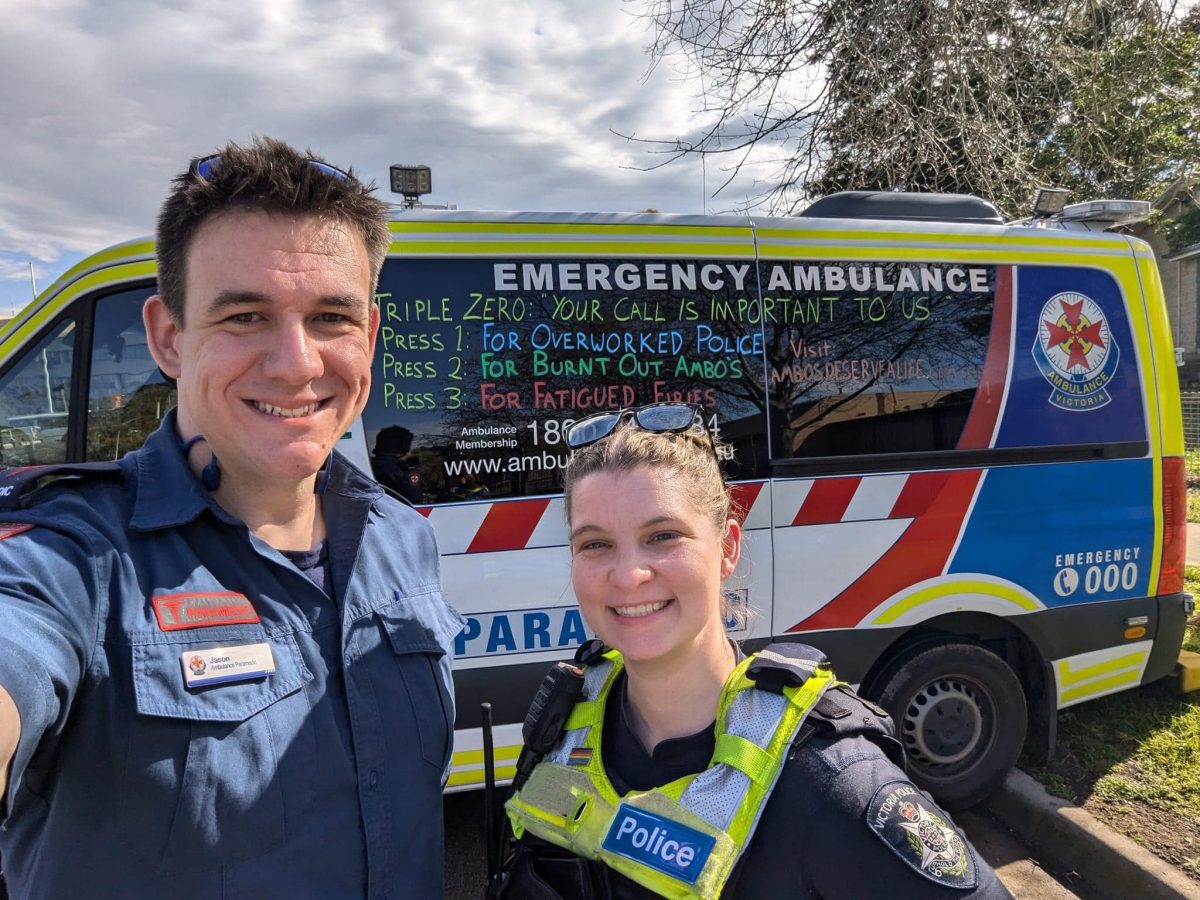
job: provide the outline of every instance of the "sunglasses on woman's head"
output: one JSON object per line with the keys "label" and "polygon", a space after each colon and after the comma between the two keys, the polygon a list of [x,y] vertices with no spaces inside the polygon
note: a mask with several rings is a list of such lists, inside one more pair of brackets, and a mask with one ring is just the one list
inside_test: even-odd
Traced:
{"label": "sunglasses on woman's head", "polygon": [[573,451],[593,444],[611,435],[621,423],[630,422],[643,431],[655,433],[683,433],[699,424],[703,430],[709,446],[717,459],[716,447],[710,430],[705,422],[702,408],[695,404],[676,402],[660,402],[639,407],[594,414],[576,422],[567,428],[565,434],[567,446]]}

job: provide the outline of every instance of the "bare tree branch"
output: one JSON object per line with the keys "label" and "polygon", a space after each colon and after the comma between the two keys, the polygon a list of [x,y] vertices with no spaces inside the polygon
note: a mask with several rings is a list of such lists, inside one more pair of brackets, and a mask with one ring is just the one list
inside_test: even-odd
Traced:
{"label": "bare tree branch", "polygon": [[1180,129],[1190,133],[1200,112],[1196,35],[1200,13],[1183,14],[1172,0],[832,0],[633,0],[652,27],[649,70],[681,58],[700,81],[698,114],[706,124],[692,140],[627,136],[666,157],[648,169],[693,155],[731,158],[722,189],[742,172],[753,149],[774,148],[778,159],[762,198],[773,211],[793,212],[812,198],[838,189],[919,189],[969,192],[989,197],[1010,214],[1024,209],[1035,185],[1051,182],[1102,192],[1118,188],[1141,197],[1196,161],[1197,143],[1172,139]]}

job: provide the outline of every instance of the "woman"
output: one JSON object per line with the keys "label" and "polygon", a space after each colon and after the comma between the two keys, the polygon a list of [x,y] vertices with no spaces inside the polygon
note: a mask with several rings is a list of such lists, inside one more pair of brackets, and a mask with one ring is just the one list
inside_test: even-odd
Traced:
{"label": "woman", "polygon": [[574,588],[583,615],[600,640],[580,650],[585,685],[557,742],[506,805],[519,844],[508,859],[508,896],[526,898],[733,897],[1009,897],[1007,892],[946,815],[896,768],[902,754],[886,715],[836,683],[820,652],[800,644],[778,644],[749,659],[726,637],[722,582],[738,565],[742,537],[719,466],[717,448],[696,406],[670,402],[590,417],[575,424],[566,437],[573,452],[564,480]]}

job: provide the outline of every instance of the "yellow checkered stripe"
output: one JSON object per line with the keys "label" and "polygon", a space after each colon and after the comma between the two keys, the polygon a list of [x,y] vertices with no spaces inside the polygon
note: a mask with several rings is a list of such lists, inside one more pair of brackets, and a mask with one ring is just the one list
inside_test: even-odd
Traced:
{"label": "yellow checkered stripe", "polygon": [[[483,786],[485,782],[484,755],[483,750],[464,750],[453,753],[451,772],[447,782],[447,788],[457,788],[473,786]],[[510,781],[515,774],[515,765],[521,749],[520,745],[494,747],[495,775],[497,782]]]}
{"label": "yellow checkered stripe", "polygon": [[390,255],[404,257],[426,257],[470,255],[487,257],[536,256],[583,256],[616,257],[629,256],[679,258],[735,258],[753,260],[755,253],[752,230],[747,226],[573,222],[554,223],[401,220],[390,223],[393,238]]}
{"label": "yellow checkered stripe", "polygon": [[74,272],[82,266],[89,273],[72,281],[65,275],[54,284],[66,286],[54,294],[54,287],[48,290],[0,333],[0,363],[41,330],[44,325],[65,310],[75,299],[94,289],[115,287],[156,277],[156,263],[152,260],[97,267],[92,257],[70,271]]}
{"label": "yellow checkered stripe", "polygon": [[1143,641],[1089,652],[1057,660],[1053,663],[1058,693],[1058,707],[1061,708],[1125,689],[1140,684],[1153,646],[1153,641]]}

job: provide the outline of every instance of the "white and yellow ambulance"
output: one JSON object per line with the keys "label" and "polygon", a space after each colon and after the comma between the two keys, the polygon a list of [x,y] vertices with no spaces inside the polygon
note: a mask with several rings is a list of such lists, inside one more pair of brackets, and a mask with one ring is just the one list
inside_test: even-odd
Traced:
{"label": "white and yellow ambulance", "polygon": [[[368,472],[377,443],[403,455],[404,485],[439,534],[446,594],[468,621],[457,641],[458,730],[451,789],[483,782],[478,703],[490,700],[497,718],[499,775],[512,774],[523,712],[545,669],[589,636],[572,597],[560,485],[564,426],[588,413],[675,398],[698,403],[735,452],[727,467],[745,518],[745,551],[727,594],[753,613],[733,634],[754,644],[795,639],[825,649],[839,674],[893,712],[916,779],[954,807],[974,802],[997,785],[1024,746],[1036,757],[1052,748],[1056,710],[1163,677],[1175,664],[1191,599],[1182,593],[1186,501],[1180,406],[1172,345],[1155,264],[1147,244],[1126,236],[1073,229],[1056,219],[1005,225],[990,205],[972,197],[836,195],[791,219],[602,214],[413,212],[398,217],[378,292],[382,318],[370,403],[339,449]],[[0,466],[111,459],[141,444],[174,399],[147,351],[139,310],[155,284],[154,245],[144,239],[97,253],[71,269],[0,333]]]}

